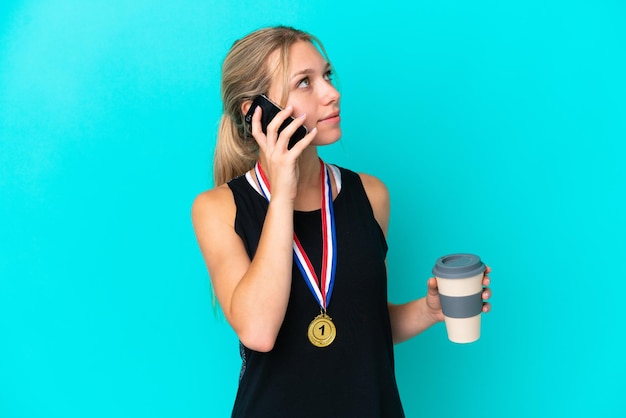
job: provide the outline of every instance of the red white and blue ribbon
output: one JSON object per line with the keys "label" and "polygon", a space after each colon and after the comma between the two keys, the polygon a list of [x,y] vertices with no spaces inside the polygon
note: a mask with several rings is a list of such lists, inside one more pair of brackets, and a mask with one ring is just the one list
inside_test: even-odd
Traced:
{"label": "red white and blue ribbon", "polygon": [[[319,279],[294,230],[293,247],[294,259],[305,280],[308,287],[318,302],[324,313],[330,302],[335,279],[337,255],[336,242],[336,235],[331,185],[328,166],[320,158],[320,174],[322,187],[321,200],[322,236],[323,246],[321,272]],[[271,198],[270,185],[258,161],[255,166],[255,173],[262,193],[269,202]]]}

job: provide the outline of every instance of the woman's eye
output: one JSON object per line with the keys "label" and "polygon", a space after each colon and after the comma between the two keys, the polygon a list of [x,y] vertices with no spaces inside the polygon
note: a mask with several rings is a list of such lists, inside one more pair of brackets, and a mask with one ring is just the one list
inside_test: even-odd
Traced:
{"label": "woman's eye", "polygon": [[330,70],[324,74],[324,79],[331,82],[333,81],[333,75],[334,75],[332,71]]}
{"label": "woman's eye", "polygon": [[310,83],[308,77],[305,78],[298,82],[297,87],[301,88],[308,87]]}

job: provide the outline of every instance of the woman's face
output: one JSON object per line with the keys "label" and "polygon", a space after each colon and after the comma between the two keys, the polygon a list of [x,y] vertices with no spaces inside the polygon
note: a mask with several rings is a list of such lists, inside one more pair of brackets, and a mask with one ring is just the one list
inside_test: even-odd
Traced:
{"label": "woman's face", "polygon": [[[318,132],[312,144],[319,145],[329,144],[337,141],[341,136],[339,105],[340,94],[332,84],[330,64],[324,58],[313,44],[303,41],[298,41],[290,47],[289,72],[287,76],[288,82],[287,86],[288,92],[287,106],[293,106],[293,118],[306,113],[304,125],[310,130],[317,126]],[[281,73],[277,72],[273,80],[268,93],[271,100],[279,103],[283,93],[284,84]]]}

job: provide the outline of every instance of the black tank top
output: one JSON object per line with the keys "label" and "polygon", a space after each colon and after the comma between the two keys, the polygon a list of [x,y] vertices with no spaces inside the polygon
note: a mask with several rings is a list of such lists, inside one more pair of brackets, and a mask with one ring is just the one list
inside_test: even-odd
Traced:
{"label": "black tank top", "polygon": [[[284,320],[273,349],[268,354],[251,350],[241,344],[242,366],[238,391],[231,417],[259,418],[352,418],[380,417],[385,418],[404,417],[394,373],[394,355],[387,301],[387,281],[385,261],[387,246],[383,233],[375,218],[359,176],[352,171],[341,169],[342,188],[333,203],[336,222],[337,252],[336,280],[327,313],[336,325],[336,338],[330,346],[323,348],[314,347],[308,340],[307,332],[310,321],[320,313],[320,308],[294,262],[290,298]],[[267,200],[253,188],[244,175],[229,182],[237,208],[235,230],[243,240],[249,256],[254,258],[268,206]],[[295,232],[319,276],[322,256],[321,211],[307,212],[295,211],[294,216]]]}

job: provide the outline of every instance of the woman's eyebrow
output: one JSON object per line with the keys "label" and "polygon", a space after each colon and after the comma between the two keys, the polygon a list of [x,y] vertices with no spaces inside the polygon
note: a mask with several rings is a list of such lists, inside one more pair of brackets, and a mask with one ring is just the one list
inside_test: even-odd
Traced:
{"label": "woman's eyebrow", "polygon": [[[304,75],[308,75],[314,73],[315,73],[315,69],[310,68],[306,68],[299,71],[293,74],[292,73],[291,79],[298,77],[296,76]],[[328,71],[331,66],[327,61],[324,67],[324,72]]]}

